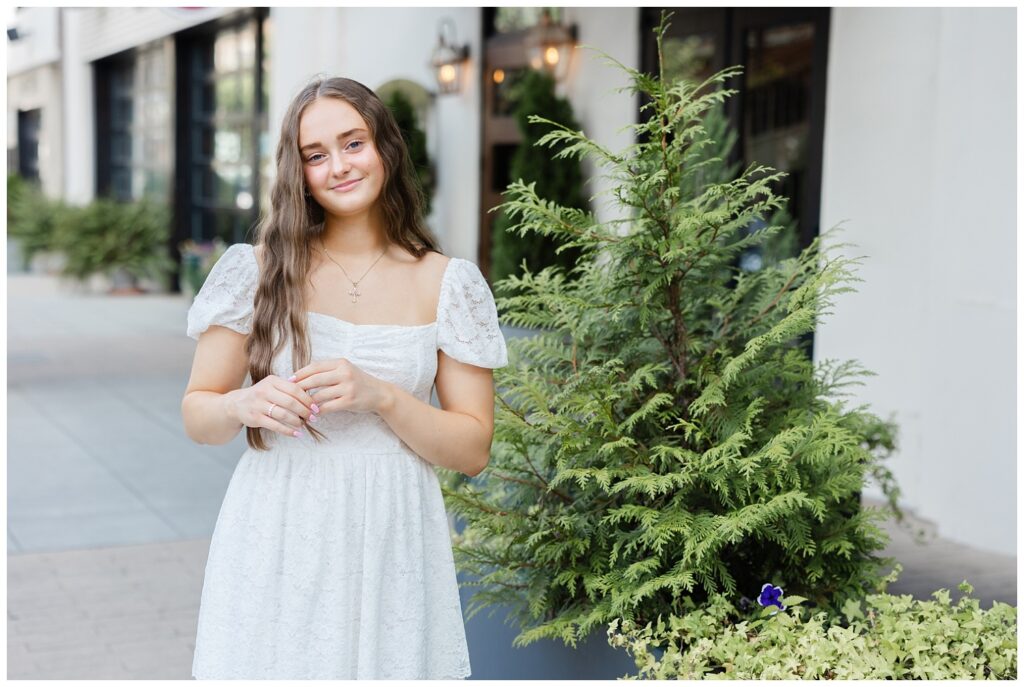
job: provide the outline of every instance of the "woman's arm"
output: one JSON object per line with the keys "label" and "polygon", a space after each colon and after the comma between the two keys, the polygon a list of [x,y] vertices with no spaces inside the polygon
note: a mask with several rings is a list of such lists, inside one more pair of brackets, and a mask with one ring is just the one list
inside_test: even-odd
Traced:
{"label": "woman's arm", "polygon": [[190,378],[181,405],[185,430],[190,439],[201,444],[224,444],[230,442],[243,427],[242,421],[233,414],[233,405],[230,401],[230,394],[240,389],[248,373],[247,359],[244,349],[246,336],[222,326],[211,326],[198,340]]}
{"label": "woman's arm", "polygon": [[[243,427],[262,427],[286,437],[299,437],[303,431],[303,421],[315,422],[318,409],[309,395],[297,385],[270,374],[251,387],[241,388],[248,372],[248,360],[244,349],[247,336],[222,326],[210,326],[199,338],[193,364],[192,374],[182,402],[182,414],[186,432],[191,439],[201,444],[225,444],[232,440]],[[273,418],[265,414],[271,403],[275,405]]]}
{"label": "woman's arm", "polygon": [[438,365],[435,381],[438,397],[443,409],[439,409],[418,399],[394,384],[384,382],[385,392],[384,399],[378,412],[396,434],[416,453],[429,462],[473,476],[479,474],[486,466],[489,460],[494,427],[494,391],[492,370],[459,362],[438,350]]}

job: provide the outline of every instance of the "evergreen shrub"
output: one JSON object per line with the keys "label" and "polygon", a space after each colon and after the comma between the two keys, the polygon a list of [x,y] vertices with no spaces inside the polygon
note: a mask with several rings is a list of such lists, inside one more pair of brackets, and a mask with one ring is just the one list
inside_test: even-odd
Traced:
{"label": "evergreen shrub", "polygon": [[[535,116],[553,120],[574,129],[578,128],[570,101],[556,95],[554,77],[542,71],[527,70],[516,83],[510,94],[515,103],[513,114],[522,138],[514,153],[510,164],[509,177],[519,183],[532,184],[540,197],[563,206],[584,210],[589,205],[583,190],[583,174],[579,160],[570,157],[554,158],[535,144],[553,128]],[[569,270],[582,256],[577,248],[563,246],[556,237],[540,234],[517,236],[513,229],[514,222],[506,213],[498,211],[493,222],[490,273],[491,281],[498,281],[508,276],[520,274],[525,260],[526,269],[535,272],[545,267],[556,265]]]}
{"label": "evergreen shrub", "polygon": [[22,257],[26,267],[36,253],[54,250],[56,228],[69,209],[62,201],[48,198],[37,182],[29,181],[16,174],[9,174],[7,189],[7,232],[9,237],[19,239]]}
{"label": "evergreen shrub", "polygon": [[[498,281],[494,287],[503,324],[538,329],[537,335],[509,340],[509,365],[496,371],[497,400],[492,458],[484,473],[443,487],[449,509],[466,524],[453,543],[457,563],[475,589],[467,614],[503,605],[520,628],[516,647],[547,637],[572,644],[617,618],[641,626],[657,618],[771,582],[807,598],[809,604],[837,613],[848,599],[861,599],[892,559],[878,556],[889,540],[876,523],[896,513],[896,486],[881,462],[894,448],[895,427],[862,407],[848,408],[841,388],[870,373],[851,361],[811,361],[798,339],[813,330],[837,294],[851,290],[853,258],[829,256],[820,236],[797,255],[748,273],[734,267],[736,255],[778,233],[776,224],[748,234],[785,202],[770,187],[780,173],[754,163],[732,180],[716,178],[723,164],[703,123],[707,112],[736,92],[718,87],[741,68],[724,69],[701,84],[672,82],[624,66],[604,56],[630,76],[627,92],[650,94],[649,118],[632,126],[638,142],[619,152],[608,149],[571,127],[533,116],[551,128],[537,144],[558,149],[555,158],[589,158],[608,176],[623,219],[601,222],[591,212],[541,198],[532,183],[513,182],[501,207],[519,234],[545,236],[582,254],[571,270],[553,266]],[[890,500],[885,508],[861,507],[858,493],[872,476]],[[665,27],[658,26],[659,54]]]}
{"label": "evergreen shrub", "polygon": [[146,200],[126,203],[107,198],[99,198],[82,207],[70,207],[55,227],[54,248],[65,254],[67,258],[64,276],[84,281],[94,274],[112,275],[119,270],[137,279],[148,278],[163,280],[175,266],[167,252],[170,233],[169,212],[166,206]]}
{"label": "evergreen shrub", "polygon": [[415,109],[409,98],[401,90],[396,90],[386,99],[386,104],[392,112],[406,144],[423,199],[423,216],[430,215],[436,184],[436,176],[427,151],[426,134],[419,124]]}

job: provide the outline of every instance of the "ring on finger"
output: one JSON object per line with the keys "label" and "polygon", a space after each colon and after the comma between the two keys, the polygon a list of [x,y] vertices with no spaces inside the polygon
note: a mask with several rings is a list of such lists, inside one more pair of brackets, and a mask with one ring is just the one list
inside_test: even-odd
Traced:
{"label": "ring on finger", "polygon": [[273,418],[272,414],[274,409],[277,405],[276,403],[271,403],[266,413],[269,417]]}

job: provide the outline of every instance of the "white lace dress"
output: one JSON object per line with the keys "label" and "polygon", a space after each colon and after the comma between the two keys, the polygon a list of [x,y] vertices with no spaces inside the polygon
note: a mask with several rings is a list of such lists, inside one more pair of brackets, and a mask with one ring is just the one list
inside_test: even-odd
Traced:
{"label": "white lace dress", "polygon": [[[245,450],[230,480],[212,536],[202,592],[192,673],[198,679],[247,678],[282,679],[449,679],[470,676],[470,665],[446,511],[434,466],[413,452],[376,413],[326,412],[315,427],[328,438],[321,444],[305,433],[297,439],[267,432],[269,451]],[[453,257],[445,268],[435,322],[421,326],[359,325],[322,314],[308,313],[311,360],[345,357],[368,373],[395,384],[429,404],[440,350],[458,361],[493,369],[508,363],[492,293],[475,263]],[[251,245],[233,244],[215,265],[188,313],[187,334],[195,339],[213,323],[249,334],[258,268]],[[289,344],[273,360],[273,373],[285,379],[293,373]]]}

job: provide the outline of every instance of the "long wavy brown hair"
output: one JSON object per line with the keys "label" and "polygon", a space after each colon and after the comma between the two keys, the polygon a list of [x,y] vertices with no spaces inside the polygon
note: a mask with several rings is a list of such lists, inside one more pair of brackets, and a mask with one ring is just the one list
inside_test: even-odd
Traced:
{"label": "long wavy brown hair", "polygon": [[[418,258],[428,251],[441,252],[422,218],[423,198],[403,136],[390,110],[371,89],[349,78],[318,78],[307,85],[294,97],[284,116],[276,152],[277,174],[271,190],[269,212],[262,216],[256,228],[256,246],[261,246],[261,265],[255,297],[252,331],[245,346],[253,385],[272,373],[272,361],[288,339],[292,341],[292,363],[295,370],[309,364],[311,354],[308,340],[304,283],[308,280],[311,263],[310,246],[324,231],[325,211],[311,195],[307,195],[299,144],[299,122],[306,108],[319,98],[339,98],[351,105],[367,123],[371,138],[383,165],[385,178],[377,204],[384,220],[386,241],[402,246]],[[247,442],[253,449],[266,450],[267,444],[260,428],[247,427]],[[304,421],[304,427],[318,442],[325,437]]]}

